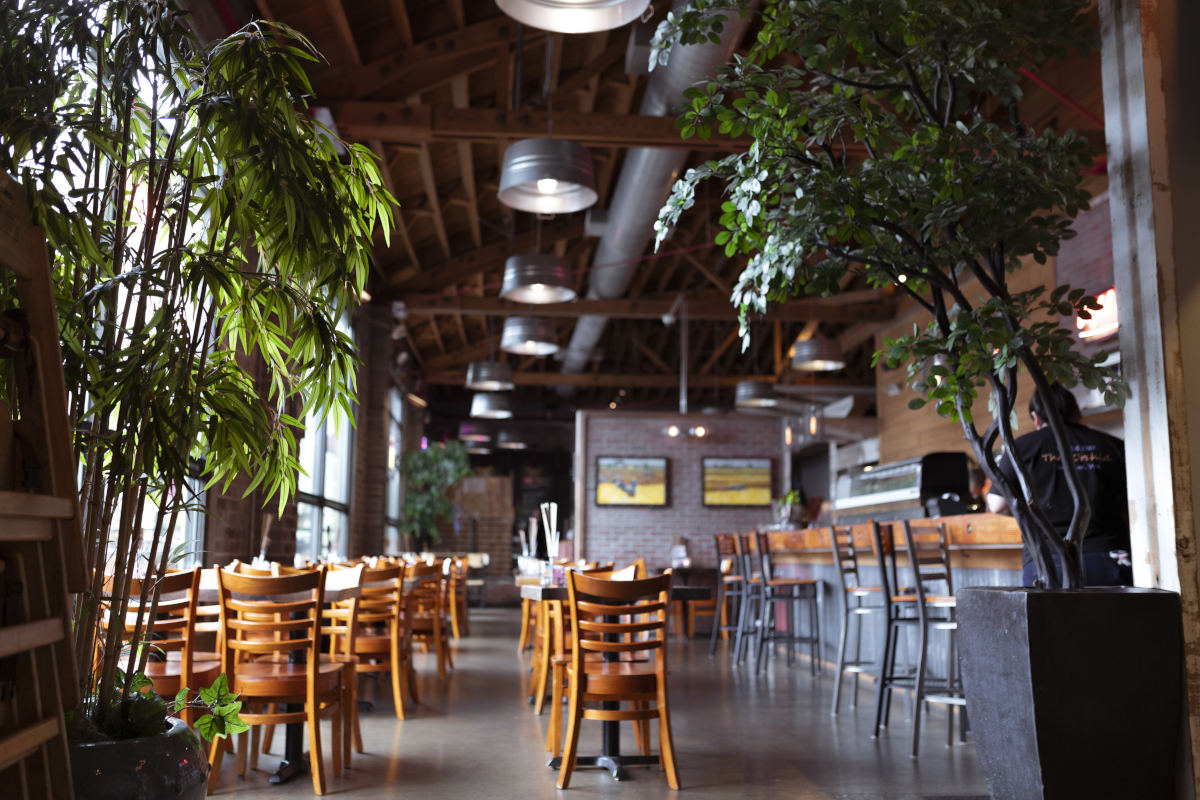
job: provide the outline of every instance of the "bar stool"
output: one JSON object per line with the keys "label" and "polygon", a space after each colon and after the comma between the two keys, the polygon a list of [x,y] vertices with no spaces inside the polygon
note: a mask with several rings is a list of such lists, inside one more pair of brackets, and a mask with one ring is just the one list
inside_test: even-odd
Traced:
{"label": "bar stool", "polygon": [[[913,758],[919,753],[920,712],[927,701],[948,703],[952,712],[948,731],[948,743],[953,737],[953,707],[966,705],[954,662],[955,600],[943,525],[935,521],[922,520],[896,523],[873,524],[873,535],[880,562],[887,622],[883,653],[881,659],[873,737],[878,736],[880,728],[887,725],[892,688],[913,689]],[[949,636],[946,678],[931,678],[925,674],[931,630],[946,630]],[[913,573],[913,589],[896,589],[895,528],[901,526]],[[900,630],[916,626],[919,635],[917,661],[913,667],[901,670],[897,667],[896,650]],[[930,584],[944,584],[944,593],[930,592]]]}
{"label": "bar stool", "polygon": [[[856,708],[860,673],[875,665],[874,661],[864,661],[861,656],[862,633],[864,617],[882,613],[886,610],[881,598],[882,586],[862,586],[852,526],[840,527],[834,526],[829,529],[829,533],[836,575],[842,601],[842,620],[838,641],[837,664],[831,714],[836,716],[839,712],[840,694],[844,673],[848,671],[853,674],[850,709]],[[854,652],[852,660],[846,660],[847,642],[852,622],[854,630]],[[868,603],[864,603],[869,598],[877,598]]]}
{"label": "bar stool", "polygon": [[719,566],[714,617],[710,640],[710,658],[714,656],[719,638],[729,639],[730,632],[736,635],[738,628],[737,621],[744,595],[745,580],[739,561],[735,556],[734,535],[724,534],[714,535]]}
{"label": "bar stool", "polygon": [[736,666],[744,661],[748,648],[748,637],[753,638],[756,632],[758,615],[762,600],[762,575],[753,573],[753,561],[750,542],[752,534],[736,533],[733,537],[736,564],[742,575],[742,597],[739,605],[732,659],[732,663]]}
{"label": "bar stool", "polygon": [[[930,702],[947,703],[947,746],[952,746],[955,708],[960,710],[960,736],[965,742],[966,722],[965,698],[955,656],[957,622],[955,618],[956,600],[954,596],[949,556],[943,524],[932,520],[904,521],[904,535],[910,563],[914,573],[914,596],[911,601],[916,605],[920,636],[918,659],[915,674],[912,757],[918,757],[921,711]],[[947,631],[946,668],[944,677],[932,677],[926,674],[930,633],[935,630]],[[933,594],[928,591],[927,584],[944,584],[945,594]],[[909,597],[905,596],[902,600],[909,603]]]}
{"label": "bar stool", "polygon": [[[768,534],[756,531],[756,546],[760,563],[761,589],[759,616],[757,628],[756,671],[760,673],[765,664],[767,652],[774,653],[774,642],[786,642],[789,666],[794,663],[796,645],[802,643],[809,644],[811,674],[815,676],[819,671],[820,626],[818,605],[820,581],[816,579],[785,577],[775,577]],[[807,602],[809,635],[799,636],[799,605]],[[787,613],[787,626],[784,632],[777,627],[775,609],[776,603],[783,603]]]}

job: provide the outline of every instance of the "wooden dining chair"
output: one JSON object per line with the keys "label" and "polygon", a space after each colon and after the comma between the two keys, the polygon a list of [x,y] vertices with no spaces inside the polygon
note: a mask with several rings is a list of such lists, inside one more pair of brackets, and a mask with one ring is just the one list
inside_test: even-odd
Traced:
{"label": "wooden dining chair", "polygon": [[730,632],[736,636],[741,605],[744,599],[745,581],[740,559],[737,557],[734,543],[736,534],[715,534],[714,539],[719,565],[715,600],[717,611],[710,634],[709,657],[715,656],[718,639],[730,640]]}
{"label": "wooden dining chair", "polygon": [[[412,665],[412,643],[410,597],[403,587],[405,568],[403,563],[382,563],[364,571],[357,613],[357,630],[352,634],[345,630],[336,633],[334,645],[339,652],[351,651],[357,658],[356,670],[358,674],[390,673],[395,712],[398,719],[404,719],[406,707],[415,690],[415,677]],[[355,748],[362,753],[361,733],[355,711],[353,733]]]}
{"label": "wooden dining chair", "polygon": [[[243,705],[240,718],[249,725],[307,723],[311,772],[315,794],[325,794],[326,774],[319,718],[332,717],[333,774],[342,774],[341,730],[344,665],[321,659],[319,650],[326,571],[323,566],[316,570],[288,576],[253,576],[222,569],[217,572],[223,635],[222,669],[226,673],[231,691],[239,695]],[[214,742],[210,757],[212,765],[210,788],[216,785],[224,749]],[[248,750],[247,734],[238,736],[238,773],[244,775]],[[288,704],[296,704],[302,710],[288,710]]]}
{"label": "wooden dining chair", "polygon": [[[573,572],[567,575],[574,650],[567,671],[569,682],[569,704],[566,740],[557,786],[566,789],[576,764],[582,719],[606,722],[659,720],[659,759],[671,788],[679,788],[671,731],[667,679],[667,643],[671,573],[643,580],[623,581],[598,578]],[[646,658],[650,660],[633,660],[621,657]],[[588,657],[597,653],[601,661]]]}
{"label": "wooden dining chair", "polygon": [[450,557],[449,562],[449,571],[447,576],[446,609],[450,619],[451,630],[454,640],[469,635],[469,621],[467,607],[467,589],[468,567],[466,557]]}
{"label": "wooden dining chair", "polygon": [[418,563],[407,568],[405,578],[411,585],[411,620],[410,625],[414,642],[420,642],[425,651],[432,649],[436,656],[439,677],[444,679],[453,665],[449,644],[448,620],[445,615],[443,597],[443,568],[441,564]]}
{"label": "wooden dining chair", "polygon": [[[147,625],[149,638],[144,645],[151,649],[144,673],[152,682],[155,693],[171,700],[184,686],[193,693],[212,684],[221,673],[221,664],[214,654],[199,655],[196,635],[197,603],[201,569],[196,567],[190,570],[170,572],[154,581],[134,579],[130,585],[130,595],[124,626],[126,631],[131,630],[138,613],[155,614],[152,625]],[[194,723],[195,709],[185,708],[181,715],[188,724]],[[160,593],[157,605],[152,604],[155,588]],[[130,647],[135,643],[125,641],[123,646]],[[146,603],[140,602],[144,591],[146,595]]]}

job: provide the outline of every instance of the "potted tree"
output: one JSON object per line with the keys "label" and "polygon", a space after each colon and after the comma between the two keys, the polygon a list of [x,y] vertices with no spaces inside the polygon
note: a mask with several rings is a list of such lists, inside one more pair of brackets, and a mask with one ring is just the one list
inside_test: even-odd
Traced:
{"label": "potted tree", "polygon": [[[732,294],[746,338],[750,316],[797,295],[835,293],[849,271],[874,287],[894,287],[931,317],[928,327],[885,344],[874,359],[908,367],[917,407],[933,402],[938,413],[959,423],[976,459],[1005,497],[1034,555],[1043,590],[979,590],[959,593],[960,647],[977,748],[995,797],[1163,795],[1171,789],[1178,722],[1180,673],[1178,596],[1146,590],[1083,591],[1080,539],[1090,512],[1074,470],[1064,470],[1076,502],[1070,530],[1061,537],[1040,507],[1020,461],[1014,483],[997,470],[997,443],[1013,453],[1018,379],[1047,392],[1051,383],[1084,384],[1120,404],[1129,391],[1117,375],[1074,347],[1073,335],[1059,326],[1060,315],[1088,316],[1097,301],[1070,286],[1016,292],[1008,283],[1014,270],[1053,257],[1089,198],[1079,184],[1093,154],[1088,142],[1070,131],[1035,130],[1019,119],[1020,69],[1096,43],[1085,0],[1016,4],[987,0],[697,0],[669,14],[656,33],[651,63],[665,61],[672,43],[710,39],[730,12],[756,13],[760,23],[754,43],[712,80],[685,92],[689,105],[678,120],[684,138],[720,132],[753,137],[749,149],[690,170],[676,183],[657,221],[659,243],[694,202],[697,184],[716,178],[726,191],[716,243],[750,258]],[[1047,415],[1062,464],[1072,462],[1068,433],[1057,409]],[[1135,685],[1159,687],[1161,703],[1145,704],[1124,689]],[[985,422],[975,403],[985,393],[992,419]],[[1138,658],[1152,648],[1156,659]]]}
{"label": "potted tree", "polygon": [[[338,319],[354,310],[365,283],[375,224],[388,234],[393,204],[368,149],[343,143],[307,116],[311,92],[302,64],[320,57],[303,37],[282,25],[258,22],[210,46],[202,45],[170,2],[32,0],[0,6],[4,78],[0,95],[0,160],[25,186],[36,223],[44,229],[52,259],[75,446],[78,455],[87,588],[75,598],[74,643],[85,704],[69,713],[81,740],[163,735],[167,705],[148,691],[143,668],[153,652],[155,581],[180,555],[175,535],[199,485],[228,485],[240,474],[282,506],[294,492],[301,419],[352,403],[356,362],[353,342],[336,329]],[[202,695],[216,713],[197,721],[206,737],[237,730],[237,702],[220,680]],[[131,580],[144,576],[140,608],[132,634],[101,620],[125,620]],[[104,791],[89,780],[84,796]]]}
{"label": "potted tree", "polygon": [[404,480],[404,496],[400,530],[413,538],[415,546],[420,550],[441,539],[437,524],[453,511],[453,506],[447,495],[448,490],[460,479],[470,474],[469,459],[462,442],[452,441],[434,444],[426,448],[408,452],[401,458],[401,474]]}

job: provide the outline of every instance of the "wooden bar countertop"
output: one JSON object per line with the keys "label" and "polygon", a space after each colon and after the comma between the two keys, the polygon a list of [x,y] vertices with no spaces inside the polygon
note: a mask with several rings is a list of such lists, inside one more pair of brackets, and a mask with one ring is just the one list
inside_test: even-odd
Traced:
{"label": "wooden bar countertop", "polygon": [[[1021,569],[1021,535],[1013,517],[988,513],[977,513],[937,518],[945,525],[953,565],[968,568]],[[828,526],[792,530],[772,531],[768,533],[772,551],[778,563],[832,563],[831,547]],[[861,552],[872,553],[873,548],[870,522],[850,525],[856,548]],[[896,523],[893,532],[896,543],[903,548],[903,534],[901,526]]]}

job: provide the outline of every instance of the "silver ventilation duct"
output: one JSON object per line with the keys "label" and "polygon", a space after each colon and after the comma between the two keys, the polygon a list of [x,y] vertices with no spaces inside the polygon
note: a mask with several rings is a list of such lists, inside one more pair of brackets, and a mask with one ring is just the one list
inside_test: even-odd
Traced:
{"label": "silver ventilation duct", "polygon": [[[674,181],[678,178],[688,156],[687,149],[633,148],[628,151],[613,194],[604,229],[594,255],[587,296],[591,299],[615,299],[624,295],[653,233],[653,225]],[[719,45],[710,43],[672,47],[666,66],[660,66],[652,73],[639,111],[641,115],[665,116],[683,101],[683,90],[710,77],[729,59],[748,26],[748,20],[733,13],[725,24]],[[562,372],[581,372],[603,333],[608,317],[582,316],[577,323],[563,359]],[[569,393],[570,387],[561,387],[560,392]]]}

